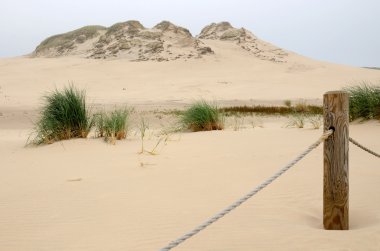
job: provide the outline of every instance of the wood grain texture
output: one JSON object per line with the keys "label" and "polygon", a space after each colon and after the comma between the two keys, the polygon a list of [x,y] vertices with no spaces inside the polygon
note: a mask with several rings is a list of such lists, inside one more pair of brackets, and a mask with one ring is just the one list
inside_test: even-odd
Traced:
{"label": "wood grain texture", "polygon": [[324,173],[323,196],[323,220],[324,228],[328,230],[349,230],[349,167],[348,160],[349,138],[349,115],[348,117],[349,102],[348,93],[340,91],[329,92],[324,95],[324,131],[334,128],[334,132],[324,143]]}

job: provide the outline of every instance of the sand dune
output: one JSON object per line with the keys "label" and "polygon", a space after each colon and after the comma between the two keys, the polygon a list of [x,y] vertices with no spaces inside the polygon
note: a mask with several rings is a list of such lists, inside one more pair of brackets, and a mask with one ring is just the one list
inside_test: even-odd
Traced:
{"label": "sand dune", "polygon": [[187,103],[200,98],[219,101],[230,101],[237,100],[244,101],[298,99],[320,100],[324,92],[331,90],[340,89],[344,86],[365,80],[377,82],[380,78],[380,72],[375,70],[357,68],[313,61],[309,59],[296,55],[289,56],[288,62],[279,64],[254,58],[245,52],[238,49],[235,44],[211,40],[206,42],[213,45],[218,55],[212,58],[182,61],[160,62],[130,62],[126,60],[99,60],[72,58],[49,59],[45,58],[20,58],[4,59],[0,61],[0,84],[1,88],[0,105],[5,106],[38,106],[42,95],[56,87],[61,88],[71,82],[80,87],[86,89],[91,103],[128,103],[132,104],[149,102],[158,103],[170,102],[175,103]]}
{"label": "sand dune", "polygon": [[[380,81],[380,71],[332,64],[313,60],[279,48],[259,39],[252,33],[243,28],[237,29],[226,23],[212,24],[206,27],[196,39],[184,28],[178,27],[168,22],[162,22],[152,29],[161,34],[159,40],[165,43],[177,43],[186,35],[192,42],[212,49],[213,53],[196,58],[181,57],[174,60],[159,62],[153,61],[131,62],[129,58],[118,57],[118,59],[88,59],[74,53],[56,58],[24,57],[4,59],[0,60],[0,106],[17,106],[37,107],[40,102],[40,97],[55,88],[60,88],[72,82],[77,86],[86,89],[90,102],[104,104],[126,103],[131,104],[179,104],[188,103],[197,99],[205,99],[223,102],[239,101],[247,103],[274,102],[281,102],[285,99],[304,99],[319,103],[324,92],[339,89],[345,86],[363,81]],[[121,29],[115,29],[126,39],[136,39],[136,32],[144,34],[148,30],[136,21],[130,21],[119,25]],[[168,50],[161,50],[156,52],[147,51],[143,57],[167,57]],[[189,47],[178,43],[177,54],[186,55]],[[116,35],[112,33],[111,44],[119,41]],[[131,47],[131,51],[139,47],[137,44]],[[50,41],[53,37],[46,40]]]}

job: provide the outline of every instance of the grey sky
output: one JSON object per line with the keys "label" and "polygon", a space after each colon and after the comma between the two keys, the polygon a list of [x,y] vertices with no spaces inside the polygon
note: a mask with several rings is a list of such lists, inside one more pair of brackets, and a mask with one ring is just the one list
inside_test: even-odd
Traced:
{"label": "grey sky", "polygon": [[138,20],[146,27],[151,27],[164,19],[187,28],[195,35],[206,25],[212,22],[228,21],[235,27],[245,27],[262,39],[281,47],[315,59],[358,66],[380,66],[380,0],[236,0],[232,1],[220,0],[193,0],[189,1],[177,0],[136,0],[132,1],[110,0],[0,0],[0,57],[15,56],[30,53],[44,39],[52,35],[69,31],[87,25],[95,24],[109,26],[114,23],[133,19]]}

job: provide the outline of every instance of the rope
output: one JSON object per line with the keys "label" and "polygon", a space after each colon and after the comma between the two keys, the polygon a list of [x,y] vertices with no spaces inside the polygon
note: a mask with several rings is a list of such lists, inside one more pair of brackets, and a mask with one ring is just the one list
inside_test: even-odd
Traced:
{"label": "rope", "polygon": [[379,158],[380,158],[380,154],[377,153],[367,148],[360,144],[356,141],[350,137],[349,140],[352,143],[358,147],[371,154]]}
{"label": "rope", "polygon": [[241,198],[212,217],[189,232],[185,234],[179,238],[171,242],[166,246],[159,251],[168,251],[177,246],[186,240],[198,233],[230,212],[239,206],[261,190],[267,186],[293,166],[304,157],[314,149],[322,142],[330,136],[333,132],[333,130],[328,130],[314,143],[311,145],[303,152],[293,160],[268,179],[251,191]]}

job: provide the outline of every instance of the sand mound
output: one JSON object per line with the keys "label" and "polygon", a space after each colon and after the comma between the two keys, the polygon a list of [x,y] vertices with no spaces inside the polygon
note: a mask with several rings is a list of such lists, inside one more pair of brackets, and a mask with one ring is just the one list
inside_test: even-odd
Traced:
{"label": "sand mound", "polygon": [[[93,26],[89,35],[83,34],[89,27],[84,27],[78,30],[49,38],[42,42],[37,48],[33,55],[43,57],[55,57],[77,55],[83,57],[99,59],[114,58],[126,58],[132,61],[144,61],[149,60],[164,61],[175,60],[181,58],[198,58],[202,55],[212,53],[212,49],[203,46],[201,41],[193,37],[187,29],[177,26],[167,21],[162,22],[150,29],[143,26],[139,21],[131,21],[116,23],[107,29],[102,27]],[[98,29],[93,28],[98,27]]]}
{"label": "sand mound", "polygon": [[203,55],[214,54],[214,49],[206,42],[212,40],[216,40],[228,43],[235,43],[238,47],[248,54],[260,59],[276,62],[286,62],[288,53],[281,49],[259,39],[249,31],[243,28],[237,29],[227,22],[213,23],[205,27],[197,37],[193,37],[191,33],[185,28],[177,26],[167,21],[163,21],[152,28],[146,28],[138,21],[131,20],[126,22],[117,23],[108,28],[100,26],[88,26],[63,34],[53,36],[45,40],[37,47],[32,56],[37,57],[50,57],[77,56],[85,58],[105,59],[112,58],[124,58],[134,61],[145,61],[149,60],[158,61],[169,61],[179,59],[201,58]]}
{"label": "sand mound", "polygon": [[37,47],[33,53],[33,56],[40,57],[57,57],[67,55],[76,55],[86,53],[87,49],[86,44],[93,42],[94,38],[97,38],[100,34],[106,30],[106,28],[102,26],[86,26],[79,29],[69,32],[52,36],[46,39],[39,45]]}
{"label": "sand mound", "polygon": [[226,41],[231,41],[235,42],[238,46],[252,54],[257,57],[264,60],[269,60],[275,62],[286,62],[287,52],[281,49],[259,39],[255,35],[249,31],[243,28],[238,29],[233,27],[230,23],[226,22],[222,22],[218,23],[213,23],[203,28],[201,32],[197,37],[201,39],[206,39]]}
{"label": "sand mound", "polygon": [[126,58],[137,61],[155,60],[160,61],[164,61],[173,60],[181,58],[185,58],[200,57],[208,49],[202,48],[200,41],[193,37],[187,29],[177,26],[167,21],[162,22],[150,29],[144,27],[137,21],[128,21],[128,22],[116,24],[110,27],[104,35],[102,35],[96,43],[94,48],[90,50],[93,53],[88,57],[95,58],[107,58],[111,57]]}

